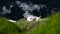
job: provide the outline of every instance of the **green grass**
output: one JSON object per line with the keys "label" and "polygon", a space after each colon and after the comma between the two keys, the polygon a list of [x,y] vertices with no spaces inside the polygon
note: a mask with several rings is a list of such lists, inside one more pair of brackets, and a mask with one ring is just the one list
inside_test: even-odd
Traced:
{"label": "green grass", "polygon": [[43,21],[37,21],[39,22],[34,21],[32,22],[28,22],[24,19],[21,19],[19,20],[15,23],[9,22],[8,19],[2,18],[0,18],[0,34],[60,34],[60,12],[56,12],[58,13],[54,13],[53,15],[49,16],[47,20]]}
{"label": "green grass", "polygon": [[0,34],[19,34],[21,30],[18,28],[19,27],[14,24],[10,22],[8,22],[8,20],[4,18],[0,18]]}
{"label": "green grass", "polygon": [[55,14],[53,14],[50,18],[49,16],[48,20],[46,20],[44,24],[38,26],[31,31],[26,33],[29,34],[60,34],[60,12]]}

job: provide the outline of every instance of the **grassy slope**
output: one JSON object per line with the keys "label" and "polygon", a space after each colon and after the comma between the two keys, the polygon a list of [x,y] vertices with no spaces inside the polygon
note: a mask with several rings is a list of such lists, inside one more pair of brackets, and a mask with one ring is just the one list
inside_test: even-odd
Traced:
{"label": "grassy slope", "polygon": [[35,22],[35,21],[32,23],[27,22],[25,19],[23,19],[19,20],[15,23],[8,22],[8,20],[4,18],[0,18],[0,34],[60,34],[60,18],[59,20],[60,16],[60,12],[59,12],[55,14],[54,13],[51,17],[47,17],[49,18],[45,21],[43,21]]}
{"label": "grassy slope", "polygon": [[50,18],[49,16],[48,20],[45,20],[47,21],[43,24],[36,27],[36,28],[29,32],[26,33],[29,34],[60,34],[60,12],[55,14],[53,14]]}
{"label": "grassy slope", "polygon": [[4,18],[0,18],[0,34],[19,34],[20,30],[16,25],[10,22],[8,22],[8,20]]}

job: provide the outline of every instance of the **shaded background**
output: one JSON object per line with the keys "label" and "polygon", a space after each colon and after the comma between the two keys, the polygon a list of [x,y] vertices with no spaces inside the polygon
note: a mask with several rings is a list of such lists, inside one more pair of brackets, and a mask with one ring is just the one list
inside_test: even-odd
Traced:
{"label": "shaded background", "polygon": [[[34,4],[46,5],[48,7],[46,8],[40,9],[40,11],[38,13],[35,9],[32,13],[33,13],[33,15],[39,16],[43,16],[40,18],[44,18],[48,16],[47,14],[51,15],[51,12],[56,12],[54,11],[60,10],[60,2],[59,4],[60,0],[19,0],[17,1],[25,2],[29,4],[29,2],[33,3]],[[0,13],[0,17],[1,16],[14,20],[17,20],[23,18],[23,15],[21,15],[25,13],[25,11],[24,11],[16,5],[15,6],[11,8],[11,13],[10,14],[2,15]],[[7,10],[12,3],[13,5],[15,1],[16,1],[18,0],[0,0],[0,12],[2,12],[2,7],[5,6],[7,7]]]}

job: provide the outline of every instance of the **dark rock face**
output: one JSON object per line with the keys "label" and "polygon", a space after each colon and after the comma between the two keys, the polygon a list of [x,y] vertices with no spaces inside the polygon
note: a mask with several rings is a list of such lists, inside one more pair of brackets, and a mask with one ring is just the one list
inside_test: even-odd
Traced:
{"label": "dark rock face", "polygon": [[[53,13],[58,10],[60,10],[60,2],[59,4],[60,0],[20,0],[18,1],[23,3],[26,2],[28,4],[32,3],[33,5],[36,4],[40,5],[40,9],[39,11],[35,10],[31,12],[29,12],[33,15],[37,16],[41,16],[41,18],[43,18],[47,17],[47,16],[52,14]],[[17,20],[25,17],[22,15],[26,12],[19,7],[18,6],[15,2],[18,0],[0,0],[0,17],[1,16],[14,20]],[[2,8],[3,8],[4,5],[8,11],[11,11],[11,13],[8,13],[4,15],[1,14],[1,12],[3,12]],[[41,6],[44,5],[43,9]],[[12,5],[14,7],[9,7]]]}
{"label": "dark rock face", "polygon": [[23,14],[25,13],[22,9],[17,6],[13,6],[11,9],[11,13],[10,14],[6,14],[5,17],[6,17],[13,20],[17,20],[23,18]]}

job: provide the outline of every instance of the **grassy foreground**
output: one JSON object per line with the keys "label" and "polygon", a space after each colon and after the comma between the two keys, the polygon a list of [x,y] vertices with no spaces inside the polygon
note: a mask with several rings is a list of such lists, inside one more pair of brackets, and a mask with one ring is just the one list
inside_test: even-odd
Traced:
{"label": "grassy foreground", "polygon": [[56,13],[50,16],[50,18],[49,16],[47,20],[43,21],[35,22],[36,21],[30,22],[28,22],[24,19],[19,20],[15,23],[9,22],[8,19],[2,18],[0,18],[0,34],[60,34],[60,12],[59,12],[57,13]]}
{"label": "grassy foreground", "polygon": [[29,34],[60,34],[60,12],[55,14],[54,14],[46,20],[44,24],[38,26],[31,31],[26,33]]}

